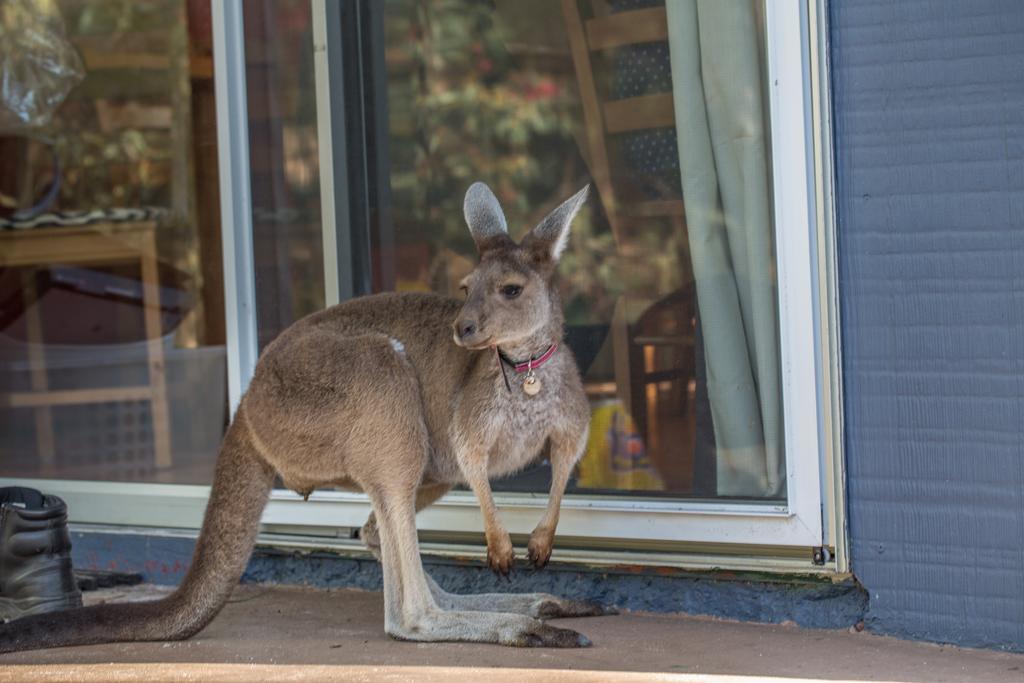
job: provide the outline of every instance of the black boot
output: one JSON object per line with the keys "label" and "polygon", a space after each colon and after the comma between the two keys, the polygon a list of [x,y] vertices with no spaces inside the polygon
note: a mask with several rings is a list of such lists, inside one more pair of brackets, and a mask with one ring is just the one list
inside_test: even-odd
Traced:
{"label": "black boot", "polygon": [[18,487],[0,488],[0,620],[7,621],[27,615],[68,609],[81,606],[82,600],[73,574],[70,554],[71,544],[67,526],[67,506],[60,498],[43,494],[33,489]]}

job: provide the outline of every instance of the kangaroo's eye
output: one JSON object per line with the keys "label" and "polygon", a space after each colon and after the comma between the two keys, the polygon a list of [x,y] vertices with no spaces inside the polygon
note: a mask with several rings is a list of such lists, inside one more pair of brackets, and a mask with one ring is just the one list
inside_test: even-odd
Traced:
{"label": "kangaroo's eye", "polygon": [[465,285],[460,285],[459,289],[464,297],[468,295],[468,287]]}
{"label": "kangaroo's eye", "polygon": [[522,291],[522,287],[518,285],[504,285],[500,290],[503,296],[504,296],[508,299],[514,299],[519,296]]}

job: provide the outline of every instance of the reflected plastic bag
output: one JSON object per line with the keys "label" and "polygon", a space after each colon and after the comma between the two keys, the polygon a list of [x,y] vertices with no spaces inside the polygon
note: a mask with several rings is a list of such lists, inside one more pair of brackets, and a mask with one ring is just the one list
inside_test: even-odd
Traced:
{"label": "reflected plastic bag", "polygon": [[1,0],[0,5],[0,131],[9,132],[45,126],[71,90],[85,75],[84,67],[81,59],[66,37],[63,21],[54,0]]}

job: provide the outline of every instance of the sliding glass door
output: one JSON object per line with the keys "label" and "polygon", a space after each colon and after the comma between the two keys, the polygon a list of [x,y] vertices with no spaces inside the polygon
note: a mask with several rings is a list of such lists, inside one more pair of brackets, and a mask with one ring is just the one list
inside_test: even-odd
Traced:
{"label": "sliding glass door", "polygon": [[[389,0],[380,14],[383,64],[373,74],[382,81],[388,109],[374,113],[388,138],[386,151],[369,149],[372,158],[386,169],[390,213],[374,226],[374,290],[433,290],[457,297],[458,284],[474,263],[474,249],[461,215],[462,194],[469,183],[480,178],[495,187],[516,238],[583,183],[594,183],[595,197],[576,224],[560,270],[568,344],[575,354],[592,406],[591,440],[569,489],[581,493],[636,497],[785,501],[786,489],[770,141],[763,10],[759,2],[728,2],[707,17],[684,13],[683,4],[618,0],[606,2],[428,2]],[[497,485],[505,491],[547,491],[545,464]]]}
{"label": "sliding glass door", "polygon": [[[328,299],[381,291],[435,291],[457,297],[458,282],[474,265],[475,251],[462,217],[461,202],[467,185],[481,179],[495,188],[516,238],[584,183],[592,183],[594,197],[577,220],[560,268],[560,289],[566,312],[566,344],[575,354],[591,404],[591,439],[572,480],[560,531],[582,545],[684,543],[814,547],[831,544],[821,515],[825,454],[821,439],[817,273],[813,269],[818,230],[813,194],[809,8],[800,3],[739,0],[714,4],[629,0],[541,2],[390,0],[386,2],[312,3],[317,37],[318,127],[332,154],[321,153],[325,221],[332,223],[338,283],[328,282]],[[540,453],[534,467],[494,484],[514,531],[528,532],[549,485],[548,466]],[[421,527],[440,533],[479,530],[471,493],[455,491],[421,516]],[[316,500],[326,516],[353,524],[364,509],[351,493],[323,493]],[[267,518],[294,525],[306,517],[288,505],[295,496],[281,491]]]}
{"label": "sliding glass door", "polygon": [[[80,476],[28,451],[48,448],[36,405],[7,405],[20,425],[2,473],[40,481],[75,501],[82,522],[124,523],[124,509],[95,503],[97,491],[133,506],[145,498],[167,502],[132,515],[133,523],[188,527],[197,524],[205,495],[203,486],[113,485],[113,480],[207,484],[220,431],[249,380],[261,347],[300,316],[354,296],[384,291],[435,291],[452,296],[476,257],[460,208],[466,187],[480,179],[495,188],[516,238],[580,185],[592,183],[592,198],[574,225],[558,279],[567,319],[565,343],[576,357],[591,404],[591,436],[563,506],[560,546],[589,561],[812,569],[842,543],[837,460],[829,417],[833,415],[825,219],[818,102],[822,78],[814,53],[818,2],[741,0],[707,3],[644,0],[436,0],[237,2],[188,4],[186,52],[193,111],[182,119],[177,88],[163,122],[189,121],[188,133],[168,133],[169,168],[187,140],[205,140],[181,167],[189,189],[178,229],[155,228],[160,307],[144,275],[136,274],[139,310],[153,311],[140,328],[139,404],[152,434],[147,474],[85,474],[92,488],[64,480]],[[362,494],[319,490],[307,501],[281,488],[275,491],[264,518],[266,531],[311,534],[360,527],[370,509]],[[549,474],[541,452],[532,468],[493,485],[512,535],[530,533],[545,505]],[[470,548],[483,537],[479,509],[470,491],[454,491],[419,516],[425,539]],[[220,347],[219,365],[196,372],[176,402],[151,355]],[[24,382],[52,381],[52,362],[26,353]],[[177,209],[172,171],[152,197]],[[210,428],[196,433],[178,423],[198,410]],[[194,49],[204,25],[214,38],[204,57]],[[3,270],[9,282],[24,282],[23,265]],[[158,434],[170,433],[170,450],[160,451]],[[220,213],[208,210],[219,189]],[[206,110],[195,102],[207,86]],[[774,565],[748,558],[772,554]],[[223,244],[206,238],[212,225]],[[208,431],[211,443],[191,444]]]}

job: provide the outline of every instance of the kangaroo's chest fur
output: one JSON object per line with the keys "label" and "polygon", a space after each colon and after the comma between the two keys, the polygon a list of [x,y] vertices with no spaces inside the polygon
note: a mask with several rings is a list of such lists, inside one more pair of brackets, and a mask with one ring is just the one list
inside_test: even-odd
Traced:
{"label": "kangaroo's chest fur", "polygon": [[[521,470],[533,462],[542,453],[546,440],[568,420],[564,410],[564,383],[560,375],[561,367],[545,367],[535,372],[542,388],[537,395],[529,396],[522,389],[523,375],[518,375],[512,370],[505,368],[511,389],[507,387],[499,376],[493,385],[485,380],[483,386],[467,394],[467,399],[476,401],[481,408],[476,411],[465,411],[471,417],[466,420],[455,419],[449,428],[451,445],[464,440],[480,439],[481,457],[486,456],[488,471],[492,477],[502,477]],[[457,433],[464,430],[469,434]]]}
{"label": "kangaroo's chest fur", "polygon": [[[499,412],[501,423],[496,432],[495,442],[488,452],[489,473],[494,477],[502,477],[521,470],[535,460],[541,452],[557,418],[557,404],[551,395],[526,398],[524,393],[523,398],[517,397],[512,402],[511,407]],[[513,391],[522,392],[517,386]]]}
{"label": "kangaroo's chest fur", "polygon": [[568,350],[560,350],[561,357],[534,371],[542,389],[535,395],[529,395],[521,388],[525,375],[504,366],[504,377],[493,353],[481,351],[467,380],[457,387],[450,400],[449,423],[436,430],[427,476],[432,479],[457,484],[466,483],[457,460],[458,452],[485,459],[488,474],[493,478],[507,476],[525,468],[541,456],[547,441],[559,434],[576,434],[586,426],[586,411],[580,408],[585,402],[576,372],[575,362]]}

